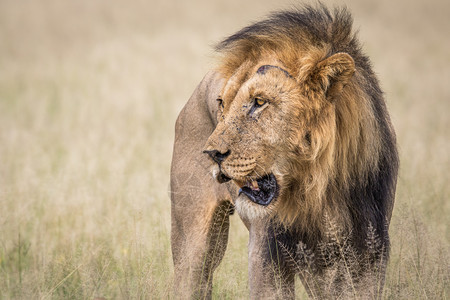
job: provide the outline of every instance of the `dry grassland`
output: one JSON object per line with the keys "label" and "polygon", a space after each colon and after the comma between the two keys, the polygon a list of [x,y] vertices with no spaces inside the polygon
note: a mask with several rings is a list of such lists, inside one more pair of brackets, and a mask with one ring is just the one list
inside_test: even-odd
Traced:
{"label": "dry grassland", "polygon": [[[171,298],[170,211],[168,182],[174,123],[177,114],[207,70],[213,66],[212,44],[274,9],[288,8],[292,1],[177,1],[118,1],[0,0],[0,299],[91,299],[102,296],[108,299]],[[401,169],[391,230],[392,250],[384,297],[388,299],[444,299],[449,297],[450,131],[450,42],[449,1],[362,1],[350,0],[345,3],[354,13],[356,27],[382,83],[397,132],[401,157]],[[214,299],[247,298],[247,233],[237,216],[233,216],[228,251],[215,276]],[[298,298],[307,297],[299,284]]]}

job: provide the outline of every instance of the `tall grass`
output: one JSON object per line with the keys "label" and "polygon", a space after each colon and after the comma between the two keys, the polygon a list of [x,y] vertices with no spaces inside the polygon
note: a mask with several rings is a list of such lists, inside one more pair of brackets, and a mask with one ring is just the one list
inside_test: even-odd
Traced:
{"label": "tall grass", "polygon": [[[133,298],[171,298],[172,270],[170,247],[170,206],[168,184],[174,122],[178,112],[206,71],[213,66],[211,44],[275,8],[286,8],[290,1],[283,4],[267,1],[237,1],[217,2],[201,0],[180,3],[176,1],[59,1],[55,0],[25,1],[0,0],[0,299]],[[353,1],[346,3],[353,12],[362,38],[382,82],[397,132],[401,156],[401,170],[391,230],[392,248],[384,295],[385,299],[446,299],[449,294],[449,244],[450,148],[449,129],[450,90],[448,86],[450,71],[447,11],[450,5],[445,1],[428,3],[382,0],[372,4]],[[232,216],[228,252],[215,274],[213,297],[223,299],[247,298],[247,231],[236,216]],[[298,298],[306,297],[304,289],[298,285]]]}

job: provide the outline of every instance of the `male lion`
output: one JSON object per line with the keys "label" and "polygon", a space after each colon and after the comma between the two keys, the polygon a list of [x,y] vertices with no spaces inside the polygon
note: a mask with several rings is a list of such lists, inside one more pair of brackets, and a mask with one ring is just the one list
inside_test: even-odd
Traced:
{"label": "male lion", "polygon": [[380,297],[389,250],[388,227],[393,206],[398,165],[395,135],[378,82],[351,29],[352,19],[346,9],[336,9],[332,12],[323,6],[315,7],[307,6],[302,9],[277,13],[240,31],[221,42],[216,49],[223,54],[219,67],[204,78],[178,117],[171,174],[172,206],[172,249],[175,268],[176,295],[183,298],[211,298],[213,272],[223,257],[227,242],[230,215],[235,209],[249,231],[249,284],[251,298],[294,298],[294,275],[298,274],[310,296],[316,298]]}

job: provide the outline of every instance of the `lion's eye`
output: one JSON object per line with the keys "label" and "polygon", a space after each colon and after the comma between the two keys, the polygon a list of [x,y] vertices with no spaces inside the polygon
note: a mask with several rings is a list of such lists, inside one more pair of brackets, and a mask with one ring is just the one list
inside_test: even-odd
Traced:
{"label": "lion's eye", "polygon": [[253,97],[253,102],[254,102],[252,107],[251,108],[249,112],[249,115],[252,116],[254,112],[260,108],[265,107],[268,102],[268,101],[262,98],[256,97],[254,99]]}
{"label": "lion's eye", "polygon": [[254,100],[254,104],[256,107],[260,107],[264,105],[265,103],[266,105],[266,100],[265,100],[261,98],[256,97]]}

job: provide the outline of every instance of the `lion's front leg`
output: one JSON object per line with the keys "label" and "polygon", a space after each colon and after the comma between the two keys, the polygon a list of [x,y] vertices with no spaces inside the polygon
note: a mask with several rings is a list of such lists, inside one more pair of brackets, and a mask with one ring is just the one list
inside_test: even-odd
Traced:
{"label": "lion's front leg", "polygon": [[266,222],[262,221],[252,222],[249,226],[249,246],[248,250],[249,256],[249,281],[250,295],[252,299],[294,299],[295,295],[295,289],[294,284],[295,274],[289,266],[288,261],[285,256],[285,252],[280,246],[280,240],[285,238],[277,234],[271,226],[270,222]]}
{"label": "lion's front leg", "polygon": [[228,236],[229,224],[229,216],[232,206],[230,202],[226,201],[215,204],[211,200],[203,199],[192,199],[188,202],[197,201],[204,204],[203,208],[197,206],[198,210],[193,211],[185,207],[186,199],[178,199],[181,201],[172,206],[172,251],[173,255],[175,276],[174,281],[174,291],[177,299],[207,299],[211,298],[213,275],[214,271],[222,259],[226,249]]}
{"label": "lion's front leg", "polygon": [[[228,191],[224,185],[220,185],[207,174],[201,165],[192,163],[187,160],[178,160],[174,165],[171,176],[172,222],[171,242],[174,265],[174,290],[177,299],[206,299],[211,297],[213,273],[223,257],[227,245],[229,225],[229,216],[233,208]],[[177,163],[188,163],[192,165],[193,173],[182,172]]]}

